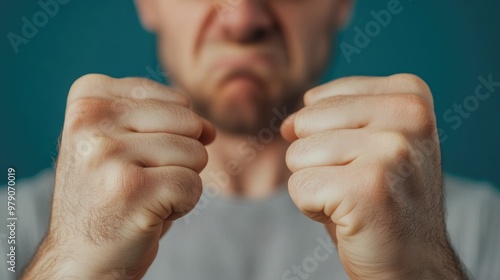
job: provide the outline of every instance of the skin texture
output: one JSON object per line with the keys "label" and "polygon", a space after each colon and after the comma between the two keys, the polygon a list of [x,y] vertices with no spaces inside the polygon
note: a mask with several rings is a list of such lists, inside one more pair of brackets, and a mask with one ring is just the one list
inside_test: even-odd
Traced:
{"label": "skin texture", "polygon": [[294,143],[288,149],[286,157],[287,165],[293,173],[289,181],[290,195],[299,209],[310,218],[325,224],[337,246],[341,260],[349,276],[354,279],[448,279],[451,275],[462,278],[460,264],[449,244],[445,228],[440,153],[431,93],[424,81],[413,75],[401,74],[388,77],[353,77],[340,79],[309,91],[304,97],[305,107],[287,119],[281,129],[283,136]]}
{"label": "skin texture", "polygon": [[172,221],[189,212],[196,204],[201,194],[202,184],[198,174],[207,163],[208,155],[203,145],[213,141],[215,134],[214,127],[188,108],[189,102],[186,97],[162,85],[139,78],[114,79],[103,75],[91,74],[80,78],[73,85],[69,93],[63,133],[57,165],[56,182],[49,232],[26,275],[26,279],[53,279],[57,277],[82,277],[86,279],[113,279],[114,272],[123,271],[124,275],[140,279],[156,256],[159,238],[167,231]]}
{"label": "skin texture", "polygon": [[[324,67],[331,50],[332,36],[347,16],[350,1],[313,0],[277,1],[222,0],[214,1],[138,0],[137,2],[143,24],[158,36],[158,52],[164,67],[168,70],[170,79],[176,86],[189,93],[196,109],[219,128],[230,133],[248,134],[260,129],[270,117],[272,108],[281,108],[286,105],[292,108],[299,103],[304,92],[312,87]],[[181,25],[183,32],[178,32]]]}
{"label": "skin texture", "polygon": [[[404,74],[387,77],[355,77],[340,79],[318,87],[313,87],[329,58],[333,35],[348,19],[352,3],[348,0],[237,0],[229,7],[225,1],[177,0],[136,0],[143,26],[157,34],[159,56],[173,83],[172,88],[139,78],[115,79],[101,75],[87,75],[77,80],[70,89],[58,161],[50,229],[25,275],[25,279],[53,279],[71,277],[86,279],[139,279],[145,273],[157,254],[159,238],[166,233],[172,222],[192,209],[200,197],[202,183],[210,182],[212,172],[224,170],[228,162],[237,162],[242,170],[230,177],[221,189],[223,195],[237,195],[252,198],[270,195],[280,183],[288,181],[290,194],[297,207],[307,216],[324,224],[336,244],[345,270],[354,279],[465,279],[460,262],[450,246],[445,228],[440,157],[431,93],[424,81],[414,75]],[[268,127],[274,116],[273,109],[294,114],[285,120],[270,142],[257,147],[251,159],[238,150],[241,144]]]}

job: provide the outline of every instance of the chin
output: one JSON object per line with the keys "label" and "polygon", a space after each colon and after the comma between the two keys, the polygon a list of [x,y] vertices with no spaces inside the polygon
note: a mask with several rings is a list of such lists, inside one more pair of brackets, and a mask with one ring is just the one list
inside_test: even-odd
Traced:
{"label": "chin", "polygon": [[292,111],[301,99],[294,91],[284,87],[285,82],[280,79],[267,79],[252,72],[240,70],[235,72],[223,79],[206,79],[196,85],[205,85],[204,87],[198,86],[196,91],[191,93],[193,104],[195,111],[215,125],[217,129],[228,134],[243,135],[254,135],[264,128],[269,128],[271,119],[275,118],[275,114],[272,109],[282,112],[284,107],[289,108],[285,111]]}
{"label": "chin", "polygon": [[269,103],[265,102],[264,103],[252,102],[243,103],[236,102],[228,104],[222,108],[214,108],[208,119],[213,122],[216,127],[222,131],[232,134],[243,134],[247,135],[256,133],[262,128],[266,127],[270,114]]}

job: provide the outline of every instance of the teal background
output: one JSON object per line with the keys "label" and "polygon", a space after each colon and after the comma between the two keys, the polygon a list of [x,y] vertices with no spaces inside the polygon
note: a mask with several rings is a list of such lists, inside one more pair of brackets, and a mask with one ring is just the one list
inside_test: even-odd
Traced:
{"label": "teal background", "polygon": [[[41,10],[36,1],[25,1],[3,0],[0,4],[0,90],[1,96],[0,125],[0,184],[6,184],[7,167],[15,167],[18,178],[32,176],[42,169],[51,167],[56,154],[57,139],[63,123],[66,95],[72,82],[81,75],[92,72],[103,73],[114,76],[149,76],[148,68],[155,69],[157,64],[155,54],[154,37],[142,30],[137,18],[132,1],[114,0],[103,1],[89,0],[71,0],[65,5],[61,5],[58,13],[26,44],[21,44],[16,55],[6,36],[10,31],[21,35],[22,17],[32,18],[33,14]],[[324,78],[326,80],[349,75],[386,75],[401,72],[410,72],[421,76],[429,83],[434,95],[438,125],[447,136],[442,145],[444,169],[450,173],[492,182],[500,187],[500,152],[498,143],[500,139],[500,88],[487,100],[481,102],[478,109],[456,130],[443,117],[443,113],[457,103],[462,103],[466,97],[473,95],[478,82],[477,77],[493,74],[493,80],[500,81],[500,1],[443,0],[439,1],[401,0],[403,11],[393,17],[391,23],[380,32],[361,53],[353,55],[350,64],[337,49],[337,54]],[[377,1],[358,0],[354,17],[350,25],[340,34],[338,41],[353,44],[354,26],[364,27],[372,18],[370,10],[378,11],[386,7],[389,0]]]}

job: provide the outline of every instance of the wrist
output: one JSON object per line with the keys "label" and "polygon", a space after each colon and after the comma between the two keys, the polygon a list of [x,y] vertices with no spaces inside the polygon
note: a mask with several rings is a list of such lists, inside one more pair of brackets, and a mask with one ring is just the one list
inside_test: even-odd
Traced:
{"label": "wrist", "polygon": [[431,248],[424,251],[417,251],[417,258],[413,262],[412,270],[406,273],[402,279],[437,279],[455,279],[460,280],[470,279],[467,275],[466,270],[452,246],[450,242],[446,239],[442,242],[440,242]]}
{"label": "wrist", "polygon": [[22,278],[23,280],[46,279],[64,279],[71,278],[78,279],[102,279],[102,274],[95,272],[97,271],[94,267],[94,261],[91,260],[75,247],[71,246],[67,244],[63,244],[55,239],[49,233],[45,238],[40,245],[33,259],[25,271]]}

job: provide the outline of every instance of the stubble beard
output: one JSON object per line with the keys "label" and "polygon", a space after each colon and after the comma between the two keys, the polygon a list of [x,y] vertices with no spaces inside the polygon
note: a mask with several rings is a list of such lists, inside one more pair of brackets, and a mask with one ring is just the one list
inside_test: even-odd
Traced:
{"label": "stubble beard", "polygon": [[287,112],[290,114],[297,110],[302,105],[302,91],[295,91],[281,92],[278,100],[271,100],[268,98],[256,98],[242,108],[242,104],[227,105],[220,109],[215,107],[209,100],[197,98],[192,98],[192,104],[193,108],[199,115],[208,120],[219,130],[227,134],[239,136],[252,135],[256,135],[260,130],[276,126],[280,126],[283,120],[281,116],[277,118],[277,112]]}

